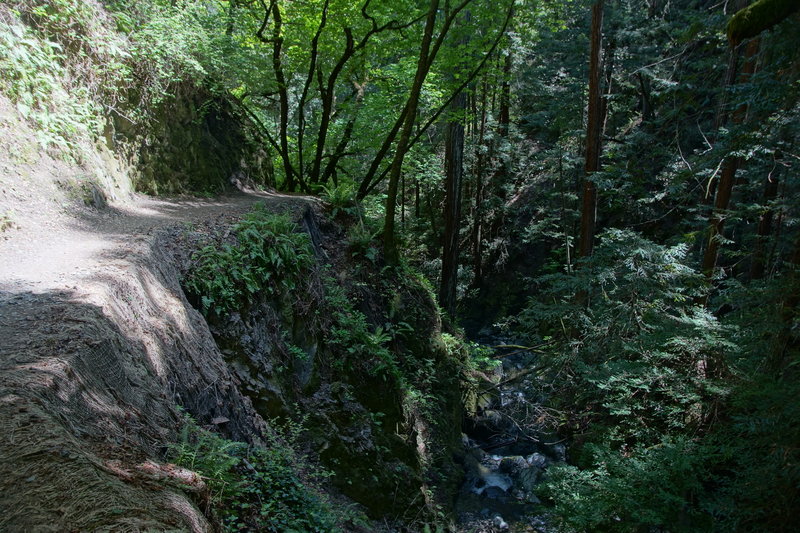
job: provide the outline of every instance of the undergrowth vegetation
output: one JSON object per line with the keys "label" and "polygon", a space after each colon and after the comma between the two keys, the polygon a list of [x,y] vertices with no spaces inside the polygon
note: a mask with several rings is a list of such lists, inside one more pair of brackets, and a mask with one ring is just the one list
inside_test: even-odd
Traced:
{"label": "undergrowth vegetation", "polygon": [[62,65],[64,47],[59,43],[36,37],[33,32],[24,25],[1,22],[0,27],[0,89],[12,98],[20,115],[35,124],[38,142],[42,147],[57,146],[67,153],[76,153],[78,139],[95,137],[101,130],[101,122],[97,104],[90,98],[87,87],[75,87],[73,91],[62,82],[69,75]]}
{"label": "undergrowth vegetation", "polygon": [[[755,307],[719,318],[704,305],[709,288],[702,275],[692,268],[687,245],[661,246],[633,232],[613,229],[603,233],[593,256],[579,263],[574,272],[556,272],[533,279],[534,294],[511,328],[531,342],[547,346],[541,360],[548,381],[547,404],[568,415],[561,430],[572,438],[571,462],[550,467],[538,494],[551,503],[553,518],[567,531],[633,531],[664,526],[675,532],[761,530],[755,515],[779,524],[792,520],[794,496],[788,486],[797,479],[795,447],[788,443],[797,438],[798,425],[790,421],[797,406],[776,399],[797,394],[795,382],[765,375],[763,354],[771,347],[767,337],[752,334],[754,321],[769,318]],[[733,282],[720,296],[722,302],[731,298],[740,304],[756,294]],[[766,513],[759,502],[774,501],[776,506]]]}
{"label": "undergrowth vegetation", "polygon": [[687,264],[688,245],[680,244],[670,247],[658,245],[631,231],[606,230],[593,256],[579,265],[574,273],[560,272],[536,278],[537,295],[517,318],[518,331],[525,331],[530,341],[549,345],[542,359],[552,385],[550,405],[572,413],[567,426],[575,442],[573,450],[574,465],[553,466],[540,492],[555,504],[554,513],[569,530],[635,531],[638,526],[666,524],[678,531],[702,529],[700,509],[683,505],[687,497],[696,499],[702,491],[705,463],[711,459],[710,448],[697,439],[708,432],[729,389],[718,380],[726,372],[723,354],[734,349],[728,329],[700,304],[706,291],[702,277]]}
{"label": "undergrowth vegetation", "polygon": [[[309,237],[289,218],[258,208],[196,255],[183,285],[209,320],[242,317],[263,303],[262,324],[285,328],[274,339],[282,365],[254,363],[254,390],[279,366],[284,389],[313,390],[324,378],[338,384],[325,400],[354,407],[348,419],[360,436],[383,431],[391,437],[364,447],[373,459],[419,444],[420,456],[380,480],[421,477],[431,452],[428,429],[460,441],[458,392],[470,413],[478,413],[479,386],[500,375],[491,352],[442,331],[464,317],[480,338],[495,336],[494,321],[505,320],[508,337],[530,355],[518,376],[540,376],[529,402],[543,402],[538,428],[554,429],[569,443],[569,463],[551,467],[539,491],[563,531],[789,531],[800,522],[800,427],[798,371],[800,276],[798,153],[800,95],[796,1],[759,0],[733,18],[734,43],[723,32],[739,2],[641,1],[465,2],[454,9],[448,3],[392,0],[280,2],[208,0],[9,0],[0,4],[0,89],[35,128],[39,144],[80,162],[84,144],[140,135],[140,126],[179,116],[172,97],[197,89],[200,102],[186,102],[185,117],[215,149],[194,151],[196,138],[144,139],[142,154],[215,152],[231,123],[246,117],[252,129],[229,144],[255,144],[274,185],[324,196],[340,238],[335,250],[312,250]],[[210,479],[226,527],[304,530],[327,527],[325,505],[304,489],[294,455],[280,443],[258,452],[193,429],[178,456]],[[223,167],[203,191],[217,191],[239,179],[225,159],[251,163],[221,149],[210,165]],[[208,165],[167,172],[178,185]],[[0,232],[15,226],[11,212],[0,213]],[[96,183],[72,187],[88,200]],[[442,284],[435,291],[410,265]],[[382,486],[371,465],[361,472]],[[265,497],[264,491],[283,494],[280,502]]]}
{"label": "undergrowth vegetation", "polygon": [[217,19],[207,7],[195,2],[171,2],[164,0],[150,0],[134,3],[108,1],[104,7],[97,1],[68,0],[11,0],[0,5],[0,90],[11,98],[21,115],[36,126],[38,141],[43,148],[57,147],[62,156],[80,162],[86,155],[87,146],[99,138],[108,115],[113,112],[123,116],[132,123],[142,125],[152,118],[153,109],[172,97],[177,88],[188,83],[203,84],[221,63],[223,50],[210,33]]}
{"label": "undergrowth vegetation", "polygon": [[303,421],[272,425],[274,429],[266,446],[258,447],[239,442],[230,441],[197,425],[194,421],[187,417],[181,435],[181,441],[172,448],[171,456],[175,463],[196,472],[203,477],[208,488],[207,514],[217,519],[222,531],[260,531],[280,533],[289,532],[333,532],[341,530],[338,525],[348,514],[336,510],[319,487],[331,474],[317,466],[299,451],[298,439],[303,429]]}
{"label": "undergrowth vegetation", "polygon": [[[369,502],[399,499],[427,510],[414,519],[445,523],[444,493],[419,501],[419,485],[428,469],[452,462],[452,447],[459,443],[460,430],[452,421],[460,414],[459,385],[475,369],[490,364],[485,353],[469,347],[458,336],[441,334],[441,320],[430,287],[407,264],[393,270],[382,266],[374,234],[333,253],[332,264],[317,264],[327,253],[312,254],[308,235],[286,216],[272,214],[258,206],[231,229],[230,234],[197,252],[183,284],[205,314],[215,320],[217,330],[223,330],[231,315],[239,314],[245,323],[255,316],[271,315],[278,321],[281,334],[275,341],[282,371],[261,379],[275,380],[274,387],[286,387],[278,403],[295,394],[299,405],[279,407],[280,417],[302,417],[305,411],[324,429],[334,416],[342,437],[309,433],[326,444],[321,455],[327,465],[345,475],[367,475],[369,479],[339,479],[333,484],[363,497],[364,488],[401,490],[404,494],[365,496]],[[409,448],[413,432],[425,432],[417,437],[426,443],[417,457]],[[337,447],[339,438],[362,450],[356,459]],[[300,393],[300,386],[316,391],[313,402],[325,403],[319,410]],[[418,514],[417,507],[390,512]],[[259,358],[259,372],[272,367]],[[445,476],[454,476],[450,465]],[[238,329],[234,344],[242,333]]]}
{"label": "undergrowth vegetation", "polygon": [[298,231],[295,223],[287,215],[277,215],[269,212],[260,203],[232,228],[236,244],[208,245],[193,255],[194,265],[184,282],[190,292],[200,297],[202,311],[207,314],[214,313],[219,316],[248,306],[256,294],[263,291],[267,294],[279,296],[293,292],[307,275],[313,261],[309,237],[305,232]]}

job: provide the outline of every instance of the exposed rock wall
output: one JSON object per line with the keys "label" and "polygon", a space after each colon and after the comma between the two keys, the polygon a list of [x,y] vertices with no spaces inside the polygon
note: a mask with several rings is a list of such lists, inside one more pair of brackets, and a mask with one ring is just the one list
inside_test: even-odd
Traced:
{"label": "exposed rock wall", "polygon": [[[211,320],[212,331],[242,389],[262,416],[299,420],[306,417],[307,445],[335,475],[332,481],[340,491],[362,505],[375,518],[412,522],[427,515],[437,503],[447,509],[462,473],[453,461],[461,442],[460,358],[466,354],[450,354],[441,340],[441,321],[430,293],[406,274],[385,274],[367,260],[353,261],[336,228],[321,229],[311,209],[303,218],[303,228],[312,235],[319,263],[302,292],[294,298],[260,296],[242,309],[227,316]],[[402,322],[408,333],[394,336],[389,348],[404,376],[378,370],[380,361],[372,360],[370,353],[348,354],[347,348],[331,343],[331,328],[340,327],[327,317],[333,311],[326,305],[326,275],[346,291],[371,323],[370,328],[392,329]]]}
{"label": "exposed rock wall", "polygon": [[104,135],[107,146],[126,162],[135,190],[151,194],[172,194],[189,192],[211,194],[234,187],[243,188],[274,187],[272,163],[263,140],[259,138],[256,127],[231,99],[216,94],[208,89],[185,83],[174,88],[173,96],[169,97],[150,113],[150,118],[134,124],[124,112],[109,111]]}

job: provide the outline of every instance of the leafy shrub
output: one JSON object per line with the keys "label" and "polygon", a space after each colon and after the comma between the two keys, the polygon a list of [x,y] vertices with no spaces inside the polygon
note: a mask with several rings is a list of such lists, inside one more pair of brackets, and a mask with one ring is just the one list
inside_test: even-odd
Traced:
{"label": "leafy shrub", "polygon": [[359,213],[359,209],[358,204],[355,199],[355,187],[353,183],[342,182],[337,185],[327,186],[323,186],[321,195],[322,199],[330,205],[331,211],[331,216],[334,218],[341,212],[354,215]]}
{"label": "leafy shrub", "polygon": [[138,22],[127,14],[134,8],[120,5],[117,13],[118,21],[126,22],[129,28],[130,52],[136,71],[140,107],[153,107],[172,97],[175,88],[188,81],[202,86],[212,73],[218,74],[224,62],[224,45],[220,40],[224,34],[220,18],[213,9],[204,3],[191,1],[167,2],[159,0],[150,0],[139,7]]}
{"label": "leafy shrub", "polygon": [[703,463],[709,459],[709,450],[702,450],[689,439],[666,439],[655,446],[621,450],[610,449],[607,444],[589,445],[584,452],[592,456],[593,463],[590,467],[581,469],[563,463],[548,469],[543,484],[538,487],[539,495],[550,500],[554,506],[553,515],[563,530],[579,532],[589,531],[630,532],[647,531],[649,527],[662,527],[666,524],[673,532],[708,531],[710,523],[709,517],[688,504],[690,496],[703,492],[702,481],[705,471]]}
{"label": "leafy shrub", "polygon": [[278,432],[270,438],[269,446],[264,448],[252,447],[244,443],[230,441],[199,427],[189,418],[182,431],[181,441],[173,450],[173,459],[177,464],[195,471],[205,478],[210,492],[210,511],[221,523],[223,531],[308,532],[322,532],[337,531],[337,515],[315,484],[329,474],[317,469],[296,451],[296,440],[302,426],[296,423],[277,427]]}
{"label": "leafy shrub", "polygon": [[379,326],[374,328],[370,326],[365,315],[355,308],[343,289],[329,279],[326,284],[326,307],[331,313],[332,323],[328,333],[327,340],[331,345],[339,348],[347,357],[349,362],[366,366],[371,375],[381,375],[386,379],[390,375],[402,382],[404,378],[393,353],[389,350],[388,345],[392,338],[391,332]]}
{"label": "leafy shrub", "polygon": [[37,139],[42,147],[58,146],[66,153],[72,151],[77,155],[75,141],[95,135],[101,130],[98,106],[90,97],[87,87],[79,87],[69,91],[65,81],[68,72],[61,64],[64,58],[63,48],[59,43],[39,37],[36,33],[18,24],[7,24],[0,21],[0,89],[11,97],[22,117],[37,125]]}
{"label": "leafy shrub", "polygon": [[[568,378],[560,382],[576,409],[585,411],[595,424],[600,422],[614,428],[620,443],[658,443],[662,433],[700,427],[707,413],[703,411],[713,398],[723,393],[713,378],[723,371],[723,351],[734,349],[726,337],[727,330],[697,302],[703,287],[703,277],[684,263],[688,247],[682,244],[672,247],[660,246],[630,231],[610,230],[604,234],[595,254],[573,274],[552,274],[538,280],[542,287],[539,298],[531,302],[518,319],[522,330],[539,342],[553,338],[556,342],[544,357],[549,366]],[[591,302],[588,307],[582,303],[584,298]]]}
{"label": "leafy shrub", "polygon": [[697,499],[703,491],[701,480],[708,480],[702,463],[713,461],[712,445],[702,444],[728,391],[717,379],[727,373],[727,355],[735,351],[730,329],[725,327],[699,303],[705,287],[703,277],[687,265],[688,246],[681,244],[670,247],[658,245],[631,231],[611,230],[604,233],[593,257],[581,263],[574,273],[554,273],[536,281],[542,290],[518,319],[521,329],[534,341],[553,341],[543,359],[553,373],[553,403],[572,413],[569,430],[580,437],[573,449],[575,465],[553,469],[544,494],[554,502],[557,519],[575,531],[635,531],[644,527],[667,527],[672,531],[702,530],[710,515],[699,513]]}
{"label": "leafy shrub", "polygon": [[715,470],[715,483],[717,490],[710,496],[708,506],[715,517],[720,531],[792,531],[800,521],[800,447],[800,401],[800,383],[795,376],[785,379],[762,375],[755,375],[741,382],[732,394],[729,410],[730,423],[720,427],[709,439],[718,451],[719,456]]}
{"label": "leafy shrub", "polygon": [[[791,276],[778,276],[745,285],[733,280],[723,285],[716,303],[724,304],[731,310],[723,319],[735,326],[736,340],[741,349],[730,360],[732,390],[722,412],[724,423],[718,424],[707,440],[719,452],[713,473],[714,491],[709,496],[707,505],[720,531],[793,531],[800,522],[800,446],[800,401],[800,380],[797,375],[798,359],[797,344],[791,345],[784,350],[786,320],[781,299],[793,293]],[[788,367],[782,372],[777,371],[776,357],[787,357]]]}
{"label": "leafy shrub", "polygon": [[351,227],[348,236],[349,247],[352,257],[357,258],[362,257],[370,261],[373,265],[377,263],[377,260],[380,255],[379,246],[375,239],[380,230],[372,230],[365,224],[359,224]]}
{"label": "leafy shrub", "polygon": [[[44,147],[57,146],[64,155],[80,161],[85,155],[81,141],[90,141],[100,135],[109,108],[138,124],[149,119],[154,106],[169,98],[179,85],[191,82],[199,85],[222,64],[224,32],[217,25],[221,23],[209,6],[199,2],[151,0],[135,3],[110,1],[103,7],[114,10],[110,18],[104,8],[94,3],[77,0],[11,0],[0,7],[0,89],[14,101],[20,114],[36,126],[38,141]],[[128,34],[122,35],[113,30],[113,20]]]}
{"label": "leafy shrub", "polygon": [[288,216],[269,213],[260,203],[233,228],[237,241],[235,245],[207,246],[193,256],[194,266],[185,280],[185,285],[189,291],[200,297],[202,311],[207,314],[213,312],[220,316],[247,304],[256,293],[263,291],[269,294],[292,293],[313,263],[309,235],[297,231],[296,225]]}

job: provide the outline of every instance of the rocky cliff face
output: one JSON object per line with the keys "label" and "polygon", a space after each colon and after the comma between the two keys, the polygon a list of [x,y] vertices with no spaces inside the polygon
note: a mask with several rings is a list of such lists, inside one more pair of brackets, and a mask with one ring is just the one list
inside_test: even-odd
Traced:
{"label": "rocky cliff face", "polygon": [[[143,123],[135,123],[128,119],[124,111],[109,110],[104,131],[104,138],[108,148],[125,162],[135,190],[151,194],[201,193],[216,194],[231,188],[261,188],[274,186],[272,163],[263,140],[258,138],[256,127],[233,100],[191,83],[185,83],[173,89],[173,95],[152,111],[150,120]],[[128,105],[136,105],[134,98]]]}
{"label": "rocky cliff face", "polygon": [[[302,218],[302,226],[312,237],[316,264],[302,284],[303,290],[291,297],[285,294],[261,295],[233,313],[210,319],[211,330],[244,394],[264,418],[306,419],[306,445],[334,475],[333,482],[337,489],[361,505],[372,517],[407,522],[429,516],[437,504],[446,509],[462,474],[452,461],[460,446],[461,407],[460,382],[463,354],[450,352],[442,341],[438,310],[429,292],[406,273],[387,274],[367,259],[354,260],[340,228],[322,221],[310,207]],[[363,339],[363,332],[371,332],[371,339]],[[371,344],[380,331],[379,343]]]}

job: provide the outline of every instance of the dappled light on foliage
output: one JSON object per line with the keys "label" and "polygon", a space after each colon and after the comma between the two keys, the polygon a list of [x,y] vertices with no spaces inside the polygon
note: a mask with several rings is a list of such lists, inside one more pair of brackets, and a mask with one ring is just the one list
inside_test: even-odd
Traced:
{"label": "dappled light on foliage", "polygon": [[797,1],[529,0],[7,0],[0,4],[0,406],[7,427],[0,439],[0,530],[378,531],[499,533],[793,531],[800,522],[800,182],[800,18]]}

